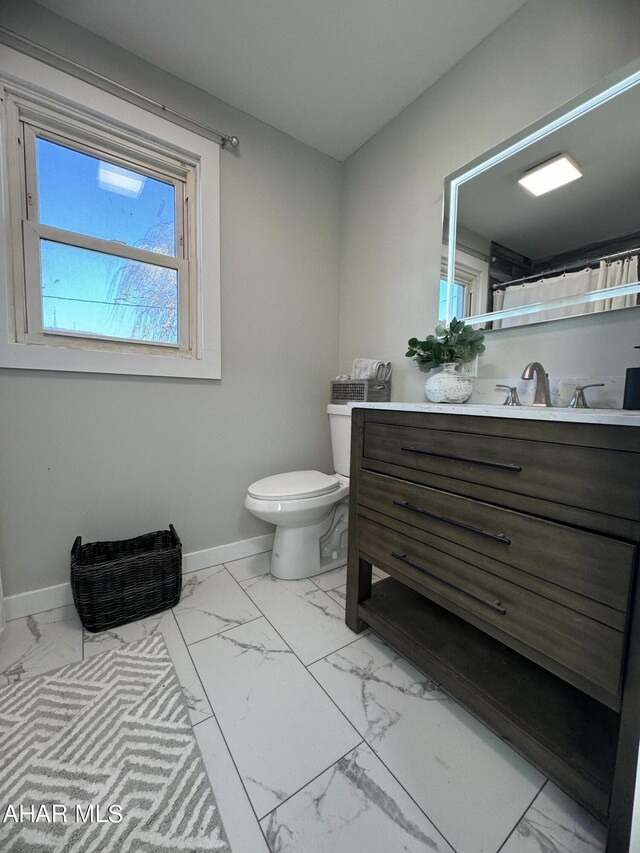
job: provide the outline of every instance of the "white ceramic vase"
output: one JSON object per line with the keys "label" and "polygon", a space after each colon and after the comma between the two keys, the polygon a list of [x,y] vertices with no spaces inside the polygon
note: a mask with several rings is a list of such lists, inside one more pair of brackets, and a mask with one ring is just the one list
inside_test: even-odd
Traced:
{"label": "white ceramic vase", "polygon": [[443,363],[442,371],[429,377],[425,383],[425,393],[428,400],[439,403],[463,403],[471,396],[473,389],[472,382],[457,371],[457,363]]}

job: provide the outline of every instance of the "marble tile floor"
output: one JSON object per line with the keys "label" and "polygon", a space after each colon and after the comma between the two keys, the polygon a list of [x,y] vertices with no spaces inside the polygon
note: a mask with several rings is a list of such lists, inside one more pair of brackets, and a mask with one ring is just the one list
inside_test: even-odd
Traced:
{"label": "marble tile floor", "polygon": [[[0,637],[0,686],[33,676],[158,631],[162,631],[186,696],[194,728],[234,853],[415,853],[604,853],[605,829],[566,795],[373,633],[351,634],[343,622],[346,571],[342,568],[305,581],[278,581],[269,576],[269,552],[185,574],[181,603],[172,610],[99,634],[84,632],[72,605],[10,622]],[[376,569],[374,581],[385,576]]]}

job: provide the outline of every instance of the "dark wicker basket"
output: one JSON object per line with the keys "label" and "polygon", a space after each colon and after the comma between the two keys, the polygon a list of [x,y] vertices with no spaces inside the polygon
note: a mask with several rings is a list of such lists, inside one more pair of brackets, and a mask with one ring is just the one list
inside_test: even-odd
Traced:
{"label": "dark wicker basket", "polygon": [[71,553],[71,584],[75,605],[84,628],[92,632],[101,631],[154,614],[175,605],[180,599],[182,576],[181,542],[174,528],[171,524],[168,529],[121,541],[83,544],[80,536],[76,538]]}

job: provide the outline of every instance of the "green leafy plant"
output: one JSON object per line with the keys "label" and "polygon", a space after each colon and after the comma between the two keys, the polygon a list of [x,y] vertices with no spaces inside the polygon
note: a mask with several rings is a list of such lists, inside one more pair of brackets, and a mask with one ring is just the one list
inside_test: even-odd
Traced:
{"label": "green leafy plant", "polygon": [[448,327],[440,324],[435,328],[435,335],[428,335],[425,340],[421,341],[414,337],[408,341],[408,350],[405,357],[413,358],[418,364],[421,371],[427,371],[446,363],[456,362],[465,363],[471,361],[479,354],[485,351],[483,332],[474,330],[471,326],[467,326],[464,321],[458,320],[454,317]]}

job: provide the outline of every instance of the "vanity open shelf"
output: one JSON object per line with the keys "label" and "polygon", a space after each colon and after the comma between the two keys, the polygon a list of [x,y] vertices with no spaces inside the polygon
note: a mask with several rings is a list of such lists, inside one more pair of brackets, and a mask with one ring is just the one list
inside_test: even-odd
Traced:
{"label": "vanity open shelf", "polygon": [[[640,431],[623,419],[580,421],[468,412],[462,406],[449,410],[374,404],[353,409],[352,427],[347,623],[355,632],[370,626],[609,827],[607,853],[628,852],[640,725],[640,611],[636,581],[640,535]],[[390,579],[371,586],[372,564],[388,572]]]}
{"label": "vanity open shelf", "polygon": [[359,605],[358,612],[361,618],[469,710],[491,725],[505,740],[521,751],[546,773],[552,767],[555,778],[575,798],[586,804],[606,823],[609,795],[613,779],[619,728],[619,715],[397,580],[391,578],[372,585],[372,596]]}

